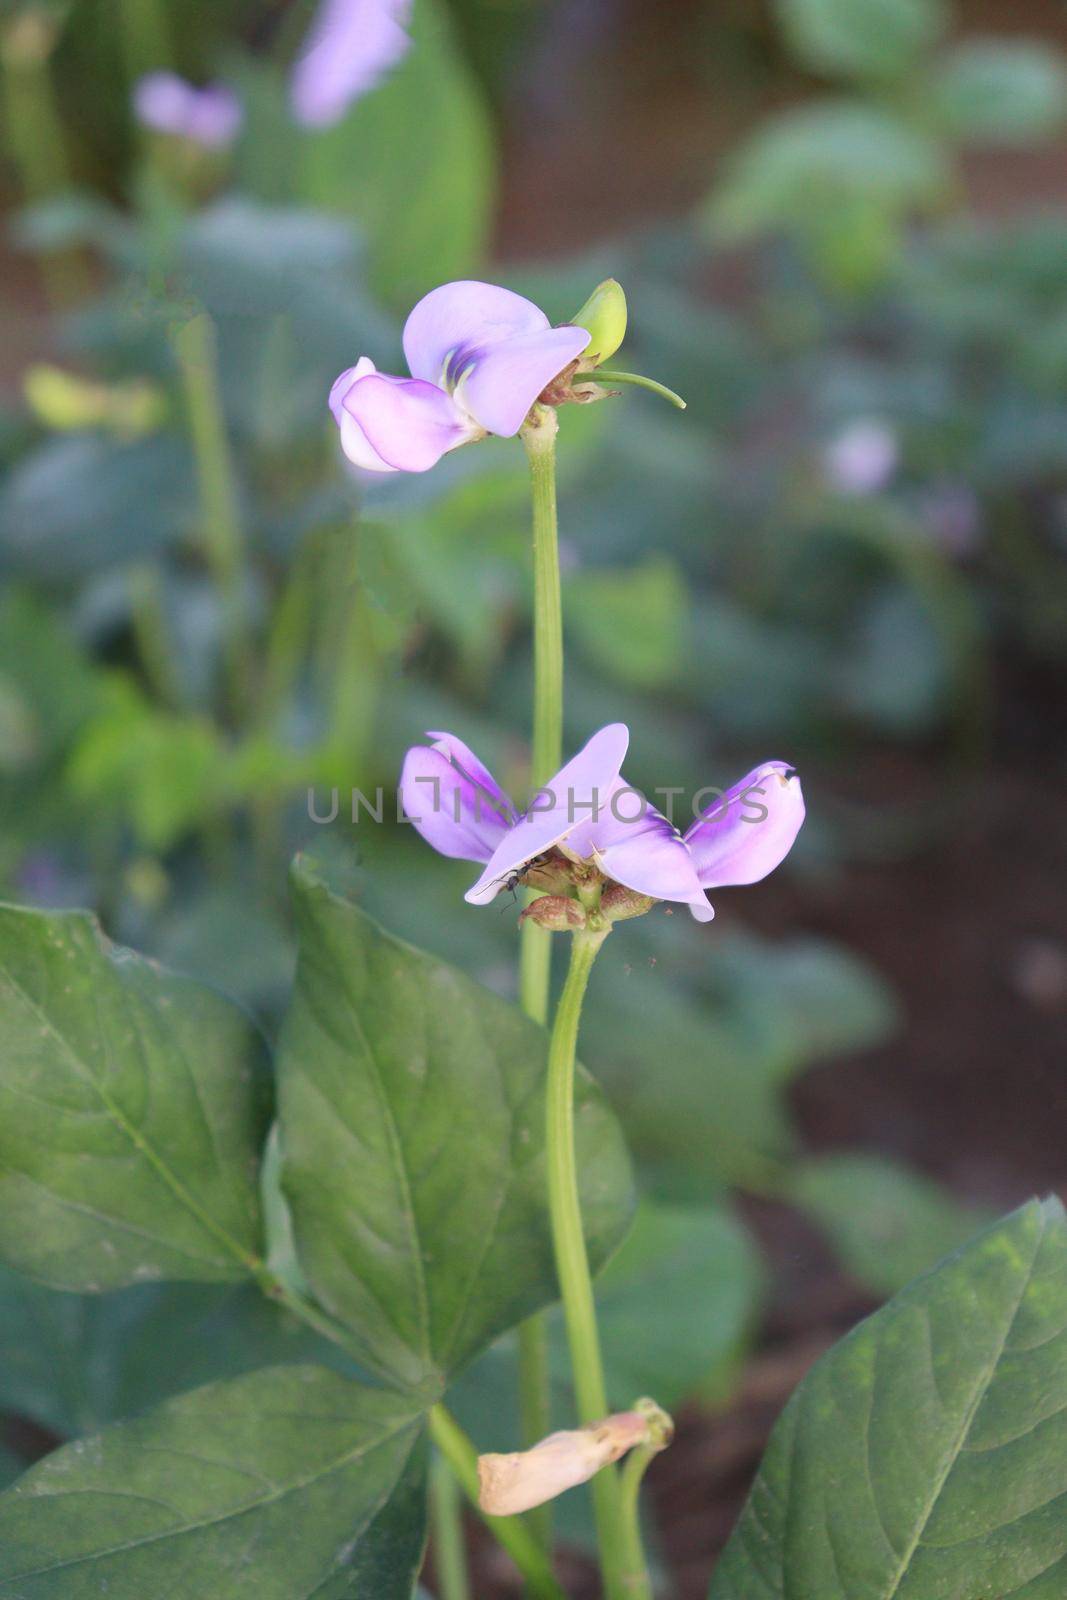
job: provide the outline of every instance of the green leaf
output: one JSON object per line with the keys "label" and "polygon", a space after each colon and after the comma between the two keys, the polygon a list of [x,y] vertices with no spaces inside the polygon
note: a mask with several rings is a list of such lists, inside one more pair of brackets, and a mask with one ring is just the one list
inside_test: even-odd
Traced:
{"label": "green leaf", "polygon": [[712,1580],[710,1600],[859,1600],[994,1600],[1059,1600],[1067,1562],[1067,1264],[1067,1224],[1061,1204],[1052,1200],[1023,1207],[909,1287],[827,1354],[800,1385],[779,1422],[746,1507]]}
{"label": "green leaf", "polygon": [[165,850],[220,804],[225,773],[225,756],[217,730],[204,715],[170,713],[151,704],[132,681],[117,673],[107,682],[99,711],[87,721],[70,755],[67,773],[73,794],[108,810],[112,816],[129,822],[138,841],[151,850]]}
{"label": "green leaf", "polygon": [[783,113],[766,124],[728,163],[724,183],[713,197],[708,214],[711,222],[733,237],[741,238],[780,226],[808,230],[816,220],[821,226],[836,208],[861,206],[866,216],[872,209],[897,214],[930,203],[941,192],[948,177],[944,159],[936,145],[886,110],[856,102],[843,101],[811,105]]}
{"label": "green leaf", "polygon": [[[554,1297],[556,1281],[545,1208],[543,1145],[545,1035],[514,1009],[446,965],[385,934],[355,905],[332,892],[311,865],[297,860],[293,878],[300,950],[294,999],[279,1041],[278,1068],[283,1185],[290,1202],[299,1261],[320,1303],[350,1326],[369,1366],[407,1385],[435,1388],[499,1334]],[[629,1167],[619,1128],[594,1084],[583,1074],[575,1091],[583,1207],[592,1259],[601,1265],[628,1222],[631,1200]]]}
{"label": "green leaf", "polygon": [[227,1600],[301,1600],[312,1595],[327,1600],[408,1600],[422,1556],[420,1424],[410,1404],[392,1393],[368,1389],[315,1366],[276,1367],[194,1391],[145,1415],[57,1451],[0,1497],[0,1595],[16,1600],[144,1600],[147,1595],[225,1596]]}
{"label": "green leaf", "polygon": [[934,85],[934,108],[949,133],[962,141],[1006,145],[1024,145],[1052,138],[1067,120],[1067,69],[1060,53],[1037,41],[998,39],[970,39],[956,47],[945,62]]}
{"label": "green leaf", "polygon": [[568,627],[595,665],[619,682],[639,688],[655,688],[670,684],[677,676],[684,659],[689,618],[687,592],[678,568],[668,557],[656,556],[629,570],[583,569],[569,575],[566,582]]}
{"label": "green leaf", "polygon": [[95,1291],[156,1277],[221,1280],[245,1276],[259,1248],[260,1220],[256,1173],[267,1113],[259,1042],[249,1019],[215,993],[108,942],[93,918],[81,913],[47,914],[0,905],[0,1255],[7,1263],[57,1287]]}
{"label": "green leaf", "polygon": [[849,1272],[864,1286],[879,1296],[892,1294],[972,1236],[984,1218],[923,1177],[877,1155],[847,1154],[823,1156],[800,1164],[790,1179],[789,1197],[826,1230]]}
{"label": "green leaf", "polygon": [[390,302],[403,307],[438,283],[471,274],[484,258],[495,187],[495,167],[488,115],[481,90],[459,51],[448,10],[436,0],[417,0],[412,21],[412,47],[400,65],[372,92],[360,98],[342,122],[324,132],[305,134],[305,192],[313,204],[346,211],[357,217],[370,243],[373,282]]}
{"label": "green leaf", "polygon": [[860,78],[895,78],[909,71],[942,35],[947,21],[945,0],[778,0],[779,17],[789,46],[802,63],[816,72]]}
{"label": "green leaf", "polygon": [[8,567],[33,579],[66,584],[131,559],[145,559],[174,544],[189,523],[195,502],[194,478],[185,444],[165,434],[130,444],[117,443],[96,434],[77,434],[50,439],[22,460],[9,477],[0,498],[0,550]]}
{"label": "green leaf", "polygon": [[361,1376],[346,1356],[251,1285],[145,1284],[96,1296],[53,1290],[16,1273],[0,1268],[0,1408],[17,1413],[62,1436],[81,1434],[129,1417],[173,1395],[217,1379],[234,1377],[264,1365],[316,1361],[355,1376]]}
{"label": "green leaf", "polygon": [[718,1183],[761,1184],[794,1149],[795,1136],[781,1090],[782,1069],[778,1054],[746,1031],[736,1018],[701,1003],[665,979],[660,969],[615,962],[605,953],[591,982],[599,1022],[588,1048],[589,1057],[616,1102],[635,1151],[673,1182],[684,1171],[698,1176],[703,1197]]}

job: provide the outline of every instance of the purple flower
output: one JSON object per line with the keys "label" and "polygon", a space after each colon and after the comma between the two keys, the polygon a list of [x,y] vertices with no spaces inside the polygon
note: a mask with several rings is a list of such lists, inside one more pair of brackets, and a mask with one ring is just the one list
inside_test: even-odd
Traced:
{"label": "purple flower", "polygon": [[413,0],[322,0],[304,49],[293,70],[289,94],[295,119],[306,127],[324,127],[336,123],[354,101],[376,86],[384,74],[402,59],[411,44],[406,28]]}
{"label": "purple flower", "polygon": [[543,312],[528,300],[504,288],[476,281],[457,281],[434,289],[415,305],[404,327],[403,344],[412,378],[380,374],[367,356],[341,374],[331,389],[329,405],[340,429],[343,452],[356,466],[375,471],[427,471],[448,451],[489,434],[515,436],[540,393],[589,345],[589,332],[573,325],[552,328]]}
{"label": "purple flower", "polygon": [[199,89],[170,71],[157,71],[142,77],[135,86],[133,100],[135,114],[143,125],[155,131],[183,138],[207,148],[220,149],[233,142],[244,118],[240,99],[229,86],[219,82]]}
{"label": "purple flower", "polygon": [[827,447],[824,458],[826,473],[832,485],[842,494],[867,495],[878,493],[887,486],[895,471],[899,460],[899,445],[895,433],[882,421],[867,419],[854,422],[844,429]]}
{"label": "purple flower", "polygon": [[781,862],[793,844],[805,816],[800,781],[786,762],[765,762],[702,810],[684,836],[620,776],[630,734],[623,724],[601,728],[540,792],[522,815],[477,757],[453,734],[429,733],[434,744],[409,749],[399,782],[405,813],[426,840],[443,855],[484,863],[484,870],[464,898],[474,904],[486,904],[536,864],[559,875],[578,862],[596,867],[605,879],[651,899],[684,902],[698,921],[710,920],[714,914],[705,894],[708,889],[759,882]]}

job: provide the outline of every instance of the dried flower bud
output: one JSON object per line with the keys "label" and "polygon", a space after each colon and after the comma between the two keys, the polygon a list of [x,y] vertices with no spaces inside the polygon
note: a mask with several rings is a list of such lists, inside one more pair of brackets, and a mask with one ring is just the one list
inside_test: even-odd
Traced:
{"label": "dried flower bud", "polygon": [[603,914],[611,922],[630,919],[647,913],[657,902],[653,897],[639,893],[619,884],[612,884],[604,890],[601,898],[600,907]]}
{"label": "dried flower bud", "polygon": [[634,1402],[633,1411],[645,1419],[647,1435],[643,1442],[646,1449],[657,1452],[666,1449],[674,1438],[675,1426],[672,1418],[654,1399],[643,1397]]}
{"label": "dried flower bud", "polygon": [[584,928],[586,921],[585,911],[579,901],[564,895],[543,895],[532,902],[521,914],[520,921],[531,920],[552,932],[571,932]]}
{"label": "dried flower bud", "polygon": [[554,1433],[526,1452],[507,1454],[490,1454],[479,1456],[479,1503],[485,1514],[502,1516],[525,1512],[592,1478],[603,1467],[614,1462],[635,1446],[648,1442],[649,1420],[641,1411],[621,1412],[582,1429]]}
{"label": "dried flower bud", "polygon": [[596,367],[613,355],[622,344],[627,329],[627,305],[624,291],[616,280],[610,278],[601,282],[572,320],[573,324],[586,330],[590,336],[589,342],[579,358],[581,368]]}

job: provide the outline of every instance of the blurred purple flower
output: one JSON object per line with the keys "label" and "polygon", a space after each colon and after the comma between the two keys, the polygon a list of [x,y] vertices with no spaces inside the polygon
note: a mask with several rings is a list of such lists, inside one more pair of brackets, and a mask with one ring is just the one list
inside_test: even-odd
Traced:
{"label": "blurred purple flower", "polygon": [[786,762],[765,762],[702,810],[684,836],[620,776],[630,737],[624,724],[611,724],[594,735],[520,814],[483,764],[457,737],[446,733],[429,733],[434,744],[408,750],[399,785],[405,813],[428,843],[444,855],[484,863],[484,871],[464,897],[472,904],[485,904],[541,856],[556,850],[566,859],[594,864],[605,877],[640,895],[687,904],[696,920],[709,921],[714,914],[705,890],[758,882],[781,862],[793,844],[805,816],[800,781]]}
{"label": "blurred purple flower", "polygon": [[827,477],[834,488],[843,494],[860,495],[876,494],[886,487],[895,472],[899,459],[899,445],[896,434],[883,422],[873,419],[855,421],[843,429],[827,447],[824,454],[824,464]]}
{"label": "blurred purple flower", "polygon": [[457,281],[432,290],[413,308],[404,327],[403,344],[412,378],[378,373],[371,359],[364,356],[335,381],[328,401],[339,428],[343,452],[356,466],[373,471],[427,471],[448,451],[489,434],[514,436],[542,391],[590,343],[588,331],[569,325],[553,328],[544,313],[533,303],[507,289],[476,281]]}
{"label": "blurred purple flower", "polygon": [[231,144],[242,125],[243,111],[238,95],[227,84],[217,83],[198,88],[171,72],[157,71],[142,77],[135,86],[133,100],[135,115],[143,125],[155,131],[181,137],[206,148],[219,149]]}
{"label": "blurred purple flower", "polygon": [[401,60],[412,42],[406,29],[413,0],[322,0],[305,46],[293,70],[290,87],[291,106],[295,120],[307,127],[327,127],[337,122],[353,102],[376,86],[386,72]]}

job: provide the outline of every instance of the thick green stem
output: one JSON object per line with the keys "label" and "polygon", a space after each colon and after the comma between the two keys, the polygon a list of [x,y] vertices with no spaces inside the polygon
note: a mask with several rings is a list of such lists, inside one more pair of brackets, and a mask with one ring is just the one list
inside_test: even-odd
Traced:
{"label": "thick green stem", "polygon": [[[556,1013],[550,1044],[546,1112],[546,1150],[550,1210],[557,1271],[569,1344],[579,1420],[585,1425],[602,1420],[609,1412],[602,1364],[592,1282],[581,1215],[574,1136],[574,1074],[581,1009],[592,965],[606,932],[581,932],[573,935],[570,967]],[[591,1481],[606,1600],[650,1600],[651,1592],[635,1518],[628,1516],[616,1467],[608,1466]]]}
{"label": "thick green stem", "polygon": [[244,549],[236,487],[221,398],[214,324],[203,312],[172,328],[172,342],[180,369],[201,500],[201,538],[204,557],[221,596],[225,610],[225,655],[231,706],[238,721],[248,702],[252,669],[244,587]]}
{"label": "thick green stem", "polygon": [[434,1562],[439,1600],[472,1600],[462,1520],[462,1502],[461,1487],[453,1469],[443,1456],[438,1456],[433,1465],[430,1488],[430,1504]]}
{"label": "thick green stem", "polygon": [[[522,433],[531,475],[534,596],[534,695],[530,789],[535,790],[559,769],[562,753],[563,644],[555,464],[555,443],[558,424],[554,410],[537,406]],[[547,1328],[542,1314],[529,1319],[519,1330],[519,1379],[522,1438],[528,1448],[551,1431]],[[551,980],[551,933],[528,920],[522,925],[520,952],[520,1003],[525,1014],[542,1026],[547,1023]],[[551,1507],[546,1505],[533,1514],[532,1523],[546,1551],[551,1549]]]}
{"label": "thick green stem", "polygon": [[[548,1558],[528,1524],[519,1517],[495,1517],[482,1514],[483,1519],[501,1545],[509,1554],[523,1577],[528,1593],[537,1600],[567,1600],[554,1575]],[[472,1503],[478,1505],[477,1453],[472,1443],[445,1407],[438,1403],[429,1413],[431,1434],[437,1447],[448,1462]]]}
{"label": "thick green stem", "polygon": [[554,411],[538,407],[535,421],[524,426],[522,435],[530,467],[533,507],[534,642],[534,707],[532,757],[533,788],[544,783],[558,768],[561,761],[563,705],[563,642],[556,497],[555,444],[558,422]]}

